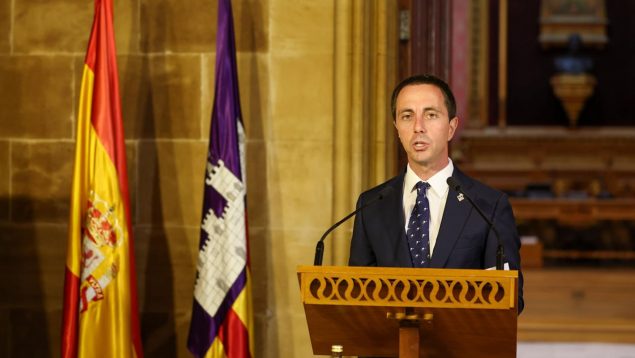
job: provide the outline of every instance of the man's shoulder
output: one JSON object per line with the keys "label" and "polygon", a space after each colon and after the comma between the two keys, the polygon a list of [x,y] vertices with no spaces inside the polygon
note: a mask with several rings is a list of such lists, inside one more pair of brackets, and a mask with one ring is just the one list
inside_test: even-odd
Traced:
{"label": "man's shoulder", "polygon": [[388,190],[397,192],[399,195],[401,192],[403,187],[404,173],[400,173],[400,174],[396,176],[391,178],[384,182],[361,193],[359,197],[367,198],[376,196],[383,192],[385,193]]}
{"label": "man's shoulder", "polygon": [[497,198],[505,194],[500,190],[492,187],[486,184],[475,178],[470,176],[455,168],[453,175],[461,184],[464,190],[475,194],[482,197],[492,197]]}

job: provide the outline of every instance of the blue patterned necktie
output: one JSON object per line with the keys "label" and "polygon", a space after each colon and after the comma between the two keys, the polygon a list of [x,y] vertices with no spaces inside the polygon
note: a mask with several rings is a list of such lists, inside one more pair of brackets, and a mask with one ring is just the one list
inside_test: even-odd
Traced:
{"label": "blue patterned necktie", "polygon": [[430,217],[429,202],[427,198],[427,189],[431,186],[426,182],[418,182],[415,186],[417,190],[417,195],[416,202],[412,210],[406,233],[412,262],[414,267],[429,267],[430,258],[429,235],[429,225]]}

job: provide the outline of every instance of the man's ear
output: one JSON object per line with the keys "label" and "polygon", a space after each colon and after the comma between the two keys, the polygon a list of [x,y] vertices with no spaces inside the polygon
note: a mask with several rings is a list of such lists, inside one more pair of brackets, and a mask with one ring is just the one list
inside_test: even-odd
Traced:
{"label": "man's ear", "polygon": [[448,141],[450,141],[453,137],[458,127],[459,120],[458,116],[456,116],[450,120],[449,124]]}

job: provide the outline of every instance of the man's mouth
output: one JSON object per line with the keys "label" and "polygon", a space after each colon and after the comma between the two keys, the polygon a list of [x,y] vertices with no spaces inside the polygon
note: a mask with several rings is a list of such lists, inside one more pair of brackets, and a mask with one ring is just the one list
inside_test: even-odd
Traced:
{"label": "man's mouth", "polygon": [[416,150],[425,150],[429,145],[430,144],[422,140],[417,140],[413,142],[413,148]]}

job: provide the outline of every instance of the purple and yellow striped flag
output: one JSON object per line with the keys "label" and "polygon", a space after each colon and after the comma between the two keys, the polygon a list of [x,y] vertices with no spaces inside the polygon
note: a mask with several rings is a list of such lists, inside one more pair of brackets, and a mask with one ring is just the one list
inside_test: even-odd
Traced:
{"label": "purple and yellow striped flag", "polygon": [[216,51],[215,88],[205,182],[200,244],[191,323],[188,340],[188,348],[197,357],[253,357],[253,327],[251,297],[251,278],[250,274],[247,230],[244,131],[241,116],[237,75],[235,42],[232,13],[230,0],[219,0]]}
{"label": "purple and yellow striped flag", "polygon": [[62,357],[142,357],[142,352],[138,316],[136,284],[124,138],[121,115],[117,66],[116,59],[111,0],[96,0],[94,19],[84,64],[78,115],[76,144],[67,247],[62,338]]}

